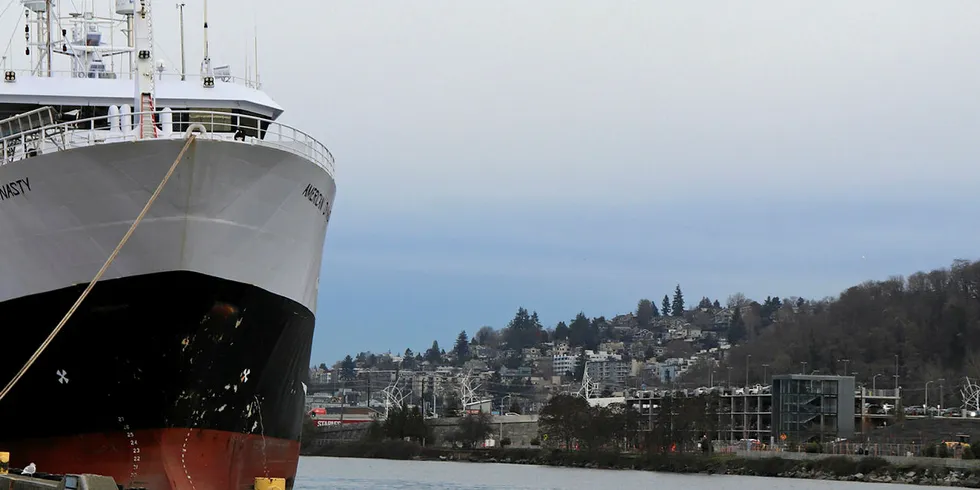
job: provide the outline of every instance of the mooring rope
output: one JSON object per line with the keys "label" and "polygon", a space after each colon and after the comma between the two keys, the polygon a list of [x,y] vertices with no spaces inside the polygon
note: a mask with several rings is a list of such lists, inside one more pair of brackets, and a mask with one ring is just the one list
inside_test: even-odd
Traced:
{"label": "mooring rope", "polygon": [[157,198],[189,148],[198,135],[191,133],[182,149],[164,177],[136,219],[95,276],[73,305],[47,338],[11,381],[7,385],[0,394],[0,401],[4,398],[32,365],[53,340],[78,308],[107,270],[136,228],[141,222],[152,205]]}

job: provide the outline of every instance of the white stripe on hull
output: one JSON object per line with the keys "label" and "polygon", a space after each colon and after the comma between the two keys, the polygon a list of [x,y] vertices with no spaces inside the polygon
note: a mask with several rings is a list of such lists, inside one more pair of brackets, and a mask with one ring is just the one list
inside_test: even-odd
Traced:
{"label": "white stripe on hull", "polygon": [[[155,203],[103,278],[108,279],[175,270],[188,270],[257,286],[303,304],[315,313],[318,279],[327,224],[336,190],[332,176],[309,160],[286,151],[244,143],[198,140],[187,154]],[[90,281],[139,213],[183,146],[184,140],[151,140],[100,145],[51,153],[0,166],[0,302]]]}

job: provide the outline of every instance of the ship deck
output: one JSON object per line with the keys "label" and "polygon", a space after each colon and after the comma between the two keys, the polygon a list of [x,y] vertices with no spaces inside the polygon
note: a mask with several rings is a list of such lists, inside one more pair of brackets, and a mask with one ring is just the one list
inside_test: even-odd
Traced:
{"label": "ship deck", "polygon": [[[192,128],[198,130],[198,139],[227,141],[279,149],[308,159],[334,177],[334,159],[327,147],[310,135],[296,128],[268,119],[242,114],[230,114],[226,112],[191,110],[161,110],[102,116],[63,122],[53,122],[53,117],[39,117],[36,111],[0,121],[0,127],[5,128],[0,134],[4,135],[0,142],[3,157],[0,166],[44,154],[110,143],[139,141],[138,122],[142,114],[150,114],[156,122],[156,139],[184,139]],[[172,120],[182,119],[190,122],[166,122]],[[52,109],[43,107],[41,114]]]}

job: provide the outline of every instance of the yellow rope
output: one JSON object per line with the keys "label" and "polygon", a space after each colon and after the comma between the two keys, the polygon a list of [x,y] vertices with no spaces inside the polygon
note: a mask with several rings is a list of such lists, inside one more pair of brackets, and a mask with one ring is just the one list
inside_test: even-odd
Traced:
{"label": "yellow rope", "polygon": [[95,276],[70,309],[51,333],[13,379],[7,385],[0,394],[0,401],[5,397],[53,340],[101,278],[147,213],[191,145],[196,139],[196,134],[192,133],[166,174],[134,222]]}

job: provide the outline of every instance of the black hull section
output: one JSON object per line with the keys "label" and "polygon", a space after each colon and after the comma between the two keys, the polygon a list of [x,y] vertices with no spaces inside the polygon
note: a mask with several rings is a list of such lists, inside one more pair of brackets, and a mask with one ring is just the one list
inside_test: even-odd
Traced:
{"label": "black hull section", "polygon": [[[48,348],[0,404],[0,442],[76,435],[77,434],[183,428],[205,429],[258,435],[296,441],[300,437],[305,396],[302,383],[307,377],[314,322],[313,314],[300,304],[256,287],[191,272],[174,271],[100,282]],[[59,322],[86,286],[73,287],[0,303],[0,385],[8,383]]]}

